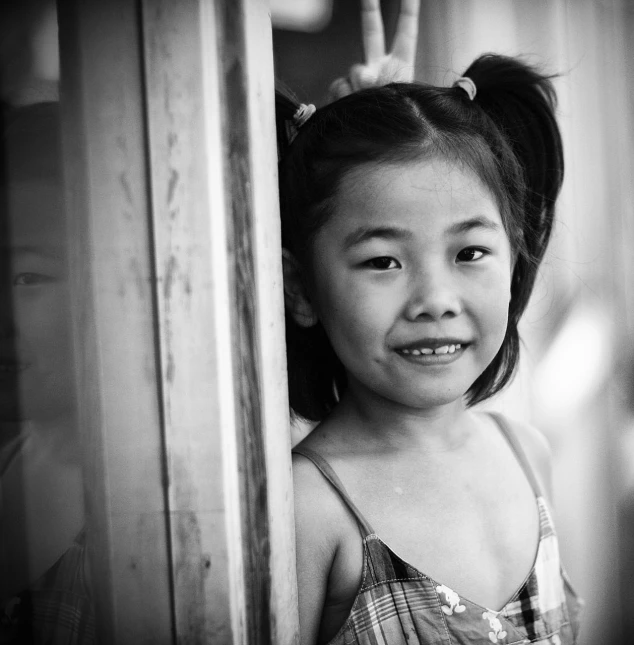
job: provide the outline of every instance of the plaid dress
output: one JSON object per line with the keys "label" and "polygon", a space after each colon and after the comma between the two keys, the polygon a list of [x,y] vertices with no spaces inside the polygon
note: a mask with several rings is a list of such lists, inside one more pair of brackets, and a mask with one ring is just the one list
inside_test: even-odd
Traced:
{"label": "plaid dress", "polygon": [[537,643],[543,645],[571,645],[576,642],[581,602],[574,593],[560,562],[557,538],[545,498],[520,445],[504,419],[496,414],[495,418],[518,458],[535,493],[539,512],[540,537],[537,553],[533,567],[521,587],[500,611],[494,611],[464,598],[448,587],[424,574],[401,559],[377,536],[349,497],[341,482],[328,463],[314,451],[301,447],[293,450],[311,460],[336,490],[357,519],[363,535],[363,567],[362,582],[347,620],[329,645],[468,645],[476,643],[492,643],[502,645],[517,645],[521,643]]}
{"label": "plaid dress", "polygon": [[47,572],[27,590],[16,596],[0,602],[0,645],[93,645],[96,641],[94,612],[91,599],[86,585],[84,568],[85,534],[83,530],[70,547]]}

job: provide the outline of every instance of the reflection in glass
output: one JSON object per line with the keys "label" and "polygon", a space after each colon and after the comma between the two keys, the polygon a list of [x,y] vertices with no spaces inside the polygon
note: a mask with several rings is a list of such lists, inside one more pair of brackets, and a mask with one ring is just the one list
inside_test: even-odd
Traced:
{"label": "reflection in glass", "polygon": [[4,108],[0,220],[0,458],[0,643],[89,643],[95,639],[85,554],[82,476],[74,390],[70,293],[68,286],[68,253],[61,158],[59,105],[54,102]]}

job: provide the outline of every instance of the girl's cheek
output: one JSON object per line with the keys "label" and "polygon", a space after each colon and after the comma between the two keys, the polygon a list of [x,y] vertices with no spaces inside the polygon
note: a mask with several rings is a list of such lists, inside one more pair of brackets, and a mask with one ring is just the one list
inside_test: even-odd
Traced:
{"label": "girl's cheek", "polygon": [[14,314],[18,331],[24,332],[31,329],[39,328],[43,334],[52,335],[60,334],[63,328],[70,328],[71,322],[71,312],[68,289],[65,282],[56,282],[33,288],[25,288],[17,292],[13,300]]}

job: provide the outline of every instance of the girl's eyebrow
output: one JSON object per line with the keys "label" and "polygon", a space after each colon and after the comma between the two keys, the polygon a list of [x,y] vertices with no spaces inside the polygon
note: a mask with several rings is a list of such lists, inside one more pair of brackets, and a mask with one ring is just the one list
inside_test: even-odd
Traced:
{"label": "girl's eyebrow", "polygon": [[403,228],[392,226],[368,227],[360,226],[345,236],[343,242],[344,249],[347,250],[371,239],[398,240],[408,239],[412,237],[412,232]]}
{"label": "girl's eyebrow", "polygon": [[[344,237],[343,244],[344,249],[346,250],[372,239],[395,240],[402,240],[411,238],[413,235],[411,231],[402,227],[388,226],[370,227],[360,226],[349,233]],[[492,219],[484,216],[478,216],[455,223],[447,229],[447,233],[451,235],[456,235],[463,234],[477,228],[488,230],[495,232],[501,230],[501,225]]]}
{"label": "girl's eyebrow", "polygon": [[18,254],[25,254],[36,255],[50,259],[57,260],[63,255],[62,248],[60,245],[21,245],[15,246],[2,244],[0,247],[5,253]]}
{"label": "girl's eyebrow", "polygon": [[474,229],[480,228],[496,232],[501,229],[501,225],[495,221],[484,216],[477,216],[475,217],[458,222],[448,227],[447,232],[452,235],[464,234]]}

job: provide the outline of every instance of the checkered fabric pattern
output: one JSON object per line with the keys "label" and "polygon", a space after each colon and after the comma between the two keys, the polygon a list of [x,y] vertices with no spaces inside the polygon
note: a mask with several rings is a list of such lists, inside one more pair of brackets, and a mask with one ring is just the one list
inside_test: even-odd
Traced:
{"label": "checkered fabric pattern", "polygon": [[0,643],[16,645],[92,645],[96,642],[93,607],[85,583],[84,564],[85,539],[83,531],[71,546],[61,557],[29,590],[0,604]]}
{"label": "checkered fabric pattern", "polygon": [[460,596],[453,590],[433,580],[401,560],[374,534],[365,538],[363,581],[346,624],[329,644],[334,645],[470,645],[477,643],[498,643],[502,645],[516,645],[520,643],[538,643],[544,645],[571,645],[575,643],[578,620],[579,601],[574,595],[562,570],[552,520],[544,499],[540,496],[537,500],[540,517],[540,541],[533,569],[520,589],[500,612],[493,611]]}

